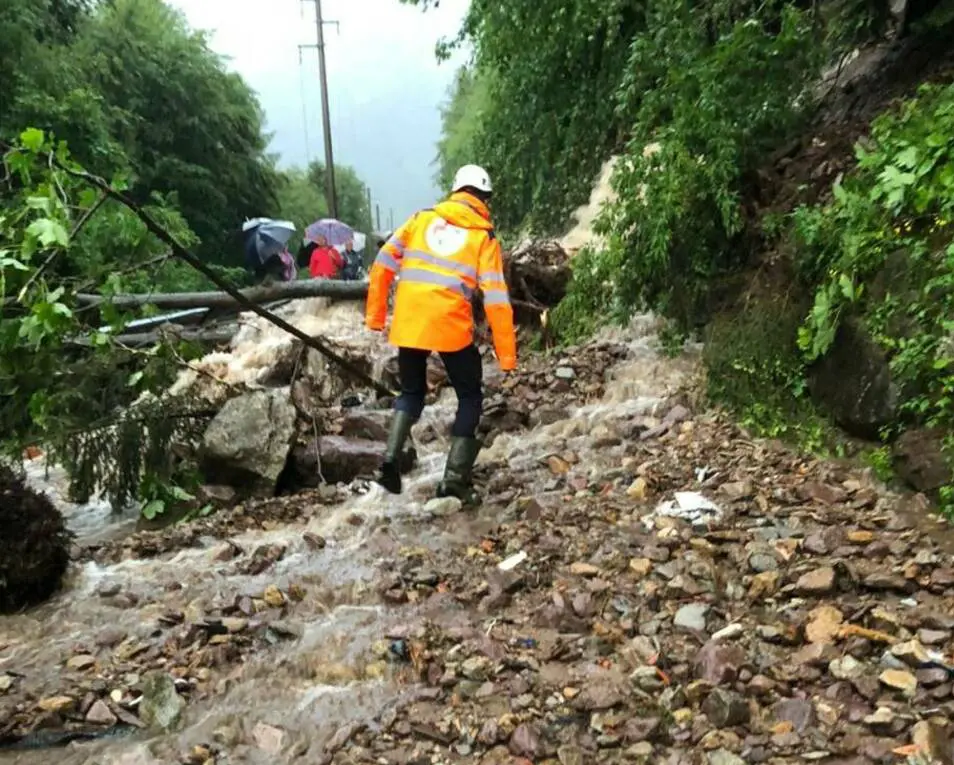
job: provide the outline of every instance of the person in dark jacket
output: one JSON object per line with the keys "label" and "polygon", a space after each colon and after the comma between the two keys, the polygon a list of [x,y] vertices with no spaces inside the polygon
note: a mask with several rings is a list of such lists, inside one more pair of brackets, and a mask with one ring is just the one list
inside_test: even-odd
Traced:
{"label": "person in dark jacket", "polygon": [[355,251],[353,240],[348,240],[343,253],[344,265],[341,271],[341,278],[344,280],[360,280],[364,274],[364,269],[361,254]]}

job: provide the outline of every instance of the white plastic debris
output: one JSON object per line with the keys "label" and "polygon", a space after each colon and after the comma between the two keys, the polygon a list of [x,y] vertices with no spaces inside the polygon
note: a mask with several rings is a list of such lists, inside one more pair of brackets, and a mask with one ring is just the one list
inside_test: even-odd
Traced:
{"label": "white plastic debris", "polygon": [[498,564],[498,569],[505,571],[509,571],[515,568],[528,557],[526,551],[520,551]]}
{"label": "white plastic debris", "polygon": [[675,492],[674,499],[660,503],[654,512],[658,515],[682,518],[695,525],[710,523],[719,520],[722,516],[721,509],[701,494],[696,492]]}

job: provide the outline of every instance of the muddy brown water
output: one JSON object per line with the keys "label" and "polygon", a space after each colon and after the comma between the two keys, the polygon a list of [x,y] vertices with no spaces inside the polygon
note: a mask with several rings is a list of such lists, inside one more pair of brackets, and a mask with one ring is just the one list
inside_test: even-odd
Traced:
{"label": "muddy brown water", "polygon": [[[382,565],[410,547],[438,551],[476,542],[495,519],[486,513],[462,514],[422,522],[423,506],[443,468],[443,441],[422,446],[420,463],[400,497],[391,497],[377,487],[334,508],[324,508],[306,523],[243,534],[233,539],[246,551],[271,542],[287,545],[286,556],[267,572],[254,576],[236,573],[233,563],[213,560],[216,539],[208,539],[206,546],[147,560],[130,560],[107,566],[88,563],[72,571],[66,589],[52,601],[24,615],[0,618],[0,670],[20,673],[29,687],[56,688],[55,679],[76,646],[93,646],[105,628],[148,637],[162,612],[180,611],[197,618],[213,606],[276,585],[284,590],[292,581],[305,589],[306,597],[294,610],[301,638],[263,650],[221,678],[212,697],[188,705],[178,730],[166,733],[137,732],[131,736],[72,743],[63,748],[0,752],[1,763],[84,765],[147,765],[179,761],[194,745],[213,744],[228,753],[228,762],[267,763],[289,762],[307,750],[306,762],[314,757],[339,727],[354,721],[370,721],[414,690],[374,666],[372,647],[398,625],[429,620],[451,626],[461,613],[451,597],[434,596],[421,606],[383,607],[374,587]],[[657,355],[652,317],[640,317],[627,329],[606,338],[628,343],[630,357],[605,373],[608,383],[602,400],[573,412],[567,420],[514,435],[502,435],[481,456],[481,461],[511,465],[515,471],[566,447],[578,452],[594,475],[620,463],[618,449],[591,449],[607,418],[660,415],[663,403],[694,369],[696,351],[674,360]],[[38,464],[31,468],[31,482],[52,492],[83,543],[129,532],[135,515],[115,516],[103,501],[74,507],[63,499],[64,477],[54,471],[50,480]],[[260,723],[282,728],[287,742],[281,755],[270,754],[256,743],[255,726]],[[427,410],[419,429],[447,423],[456,404],[449,390],[437,405]],[[352,339],[359,336],[360,317],[341,310],[323,327]],[[120,610],[96,594],[109,584],[137,597],[135,605]],[[323,550],[313,551],[302,538],[305,532],[322,535],[328,542]],[[543,488],[529,484],[520,488],[527,496]]]}

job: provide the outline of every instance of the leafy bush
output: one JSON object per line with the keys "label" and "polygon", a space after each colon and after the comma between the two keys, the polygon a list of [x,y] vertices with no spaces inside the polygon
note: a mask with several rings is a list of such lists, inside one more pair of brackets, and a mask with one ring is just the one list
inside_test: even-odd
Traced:
{"label": "leafy bush", "polygon": [[816,410],[808,394],[805,362],[796,344],[796,332],[802,316],[799,304],[783,300],[763,298],[752,302],[736,313],[722,315],[707,328],[703,357],[707,370],[707,393],[711,399],[725,406],[739,417],[741,423],[756,435],[794,441],[810,451],[823,452],[836,441],[830,428]]}
{"label": "leafy bush", "polygon": [[799,333],[799,344],[810,362],[829,350],[841,318],[849,312],[863,313],[874,338],[889,352],[893,375],[912,395],[905,406],[911,417],[932,426],[954,424],[954,220],[954,146],[950,138],[954,129],[954,85],[921,87],[918,96],[873,122],[870,143],[857,146],[858,169],[834,188],[834,201],[824,207],[802,208],[795,215],[796,229],[803,247],[800,261],[803,277],[817,284],[814,305]]}
{"label": "leafy bush", "polygon": [[608,313],[620,321],[648,306],[675,320],[685,330],[702,322],[714,281],[743,264],[747,253],[734,241],[743,224],[740,198],[744,176],[799,123],[799,98],[818,58],[811,25],[807,16],[786,5],[776,16],[753,16],[737,22],[720,16],[721,5],[692,7],[678,0],[656,0],[650,5],[648,31],[633,40],[616,113],[630,117],[628,146],[612,179],[618,200],[604,208],[595,230],[607,237],[608,247],[579,261],[567,307],[559,314],[563,328],[572,329],[579,314]]}
{"label": "leafy bush", "polygon": [[857,146],[857,169],[834,188],[834,200],[826,206],[799,209],[794,217],[801,248],[800,266],[803,278],[816,286],[813,306],[799,332],[799,345],[809,362],[828,352],[841,320],[851,312],[862,317],[873,338],[887,351],[893,377],[903,390],[903,413],[907,421],[948,428],[954,427],[954,185],[954,85],[927,85],[912,99],[873,122],[870,140]]}

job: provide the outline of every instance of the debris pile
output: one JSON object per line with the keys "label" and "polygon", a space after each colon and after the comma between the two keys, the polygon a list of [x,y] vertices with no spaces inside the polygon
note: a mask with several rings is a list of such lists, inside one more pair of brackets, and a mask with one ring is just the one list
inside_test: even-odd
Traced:
{"label": "debris pile", "polygon": [[72,536],[68,531],[63,516],[47,496],[28,487],[21,476],[7,465],[0,461],[0,613],[11,613],[44,601],[59,589],[69,563]]}

